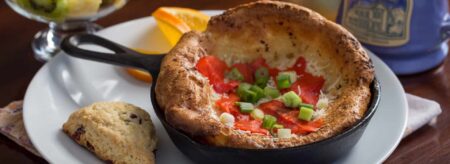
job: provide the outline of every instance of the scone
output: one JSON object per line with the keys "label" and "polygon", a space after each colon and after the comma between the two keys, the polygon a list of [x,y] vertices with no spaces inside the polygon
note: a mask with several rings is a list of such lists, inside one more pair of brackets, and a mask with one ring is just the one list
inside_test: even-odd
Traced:
{"label": "scone", "polygon": [[122,102],[98,102],[83,108],[71,114],[70,118],[63,126],[63,131],[75,141],[89,150],[108,163],[155,163],[154,151],[156,144],[156,139],[154,126],[148,113],[140,108],[130,104]]}

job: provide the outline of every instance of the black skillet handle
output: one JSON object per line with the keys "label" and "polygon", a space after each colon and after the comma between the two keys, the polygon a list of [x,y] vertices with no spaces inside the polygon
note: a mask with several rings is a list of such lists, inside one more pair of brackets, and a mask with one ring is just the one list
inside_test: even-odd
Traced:
{"label": "black skillet handle", "polygon": [[[71,56],[95,61],[117,65],[137,68],[146,70],[150,72],[154,77],[158,75],[162,59],[163,59],[164,55],[146,55],[132,50],[123,46],[101,37],[91,34],[77,34],[66,37],[62,42],[61,45],[62,50]],[[80,48],[79,45],[93,45],[105,48],[114,52],[115,53],[109,53],[94,51],[89,50]]]}

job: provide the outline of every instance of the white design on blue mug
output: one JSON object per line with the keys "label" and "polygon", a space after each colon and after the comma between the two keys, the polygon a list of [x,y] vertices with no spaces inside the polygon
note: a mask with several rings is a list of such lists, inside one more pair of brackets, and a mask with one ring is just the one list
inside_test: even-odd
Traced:
{"label": "white design on blue mug", "polygon": [[448,51],[448,47],[446,41],[450,34],[450,20],[448,14],[448,4],[447,0],[343,0],[340,9],[337,21],[354,34],[363,44],[367,48],[372,51],[385,61],[396,74],[411,74],[425,71],[435,67],[441,63],[445,58]]}

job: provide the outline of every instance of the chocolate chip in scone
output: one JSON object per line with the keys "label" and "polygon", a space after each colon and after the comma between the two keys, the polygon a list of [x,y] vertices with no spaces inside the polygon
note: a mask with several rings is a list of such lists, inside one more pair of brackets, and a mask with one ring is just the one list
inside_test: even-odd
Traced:
{"label": "chocolate chip in scone", "polygon": [[133,113],[130,115],[130,118],[135,119],[133,118],[137,118],[137,115]]}
{"label": "chocolate chip in scone", "polygon": [[142,119],[139,119],[139,124],[142,124]]}
{"label": "chocolate chip in scone", "polygon": [[91,145],[91,144],[88,140],[86,143],[87,148],[92,151],[95,151],[95,147],[94,149],[93,145]]}
{"label": "chocolate chip in scone", "polygon": [[81,140],[80,139],[80,136],[85,133],[85,130],[83,126],[80,126],[72,135],[71,137],[77,141]]}
{"label": "chocolate chip in scone", "polygon": [[105,160],[105,163],[108,164],[113,164],[113,161],[111,160]]}

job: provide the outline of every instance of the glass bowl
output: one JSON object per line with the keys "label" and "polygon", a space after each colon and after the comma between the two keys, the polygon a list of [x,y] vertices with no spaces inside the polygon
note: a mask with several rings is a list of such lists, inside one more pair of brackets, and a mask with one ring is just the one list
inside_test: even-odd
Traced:
{"label": "glass bowl", "polygon": [[42,30],[36,34],[32,42],[32,48],[35,54],[36,59],[42,61],[46,61],[61,51],[60,48],[60,43],[65,36],[76,33],[92,33],[102,28],[93,22],[123,7],[127,2],[127,0],[5,0],[8,5],[16,12],[25,17],[43,23],[49,24],[49,28]]}

